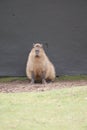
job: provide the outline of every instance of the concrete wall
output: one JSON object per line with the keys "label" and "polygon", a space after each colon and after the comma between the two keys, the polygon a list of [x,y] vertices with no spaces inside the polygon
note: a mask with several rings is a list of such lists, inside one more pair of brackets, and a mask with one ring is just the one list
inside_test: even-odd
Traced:
{"label": "concrete wall", "polygon": [[[35,42],[40,42],[44,44],[44,47],[49,57],[54,64],[56,69],[57,75],[61,75],[65,74],[68,75],[87,74],[87,1],[85,0],[52,0],[0,0],[0,76],[24,76],[25,74],[25,70],[27,58],[29,52],[32,47],[32,43]],[[48,48],[47,46],[48,43]]]}

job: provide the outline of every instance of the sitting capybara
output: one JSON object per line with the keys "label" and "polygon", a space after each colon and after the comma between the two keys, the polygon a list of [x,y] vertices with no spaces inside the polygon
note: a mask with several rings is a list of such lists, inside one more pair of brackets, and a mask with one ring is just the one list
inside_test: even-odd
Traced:
{"label": "sitting capybara", "polygon": [[56,75],[55,74],[55,69],[53,65],[47,56],[43,48],[43,45],[39,43],[35,43],[37,44],[33,44],[33,47],[30,53],[29,54],[29,55],[26,68],[26,74],[29,80],[31,80],[31,83],[38,82],[46,83],[46,81],[54,81]]}

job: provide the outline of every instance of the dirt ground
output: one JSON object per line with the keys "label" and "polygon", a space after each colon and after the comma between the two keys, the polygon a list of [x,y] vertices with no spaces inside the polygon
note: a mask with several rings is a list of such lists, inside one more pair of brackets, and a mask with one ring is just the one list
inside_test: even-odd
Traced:
{"label": "dirt ground", "polygon": [[38,91],[36,92],[41,91],[43,91],[55,89],[59,89],[69,87],[71,87],[76,86],[74,87],[78,86],[82,86],[87,85],[87,81],[83,80],[79,81],[61,81],[53,83],[49,83],[44,85],[42,84],[35,84],[31,85],[28,81],[16,81],[5,83],[0,83],[0,92],[7,93],[13,92],[11,93],[20,92],[27,92]]}

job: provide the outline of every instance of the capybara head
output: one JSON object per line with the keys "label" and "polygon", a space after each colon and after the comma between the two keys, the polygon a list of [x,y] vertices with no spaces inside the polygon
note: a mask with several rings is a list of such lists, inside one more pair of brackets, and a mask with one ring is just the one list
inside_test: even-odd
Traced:
{"label": "capybara head", "polygon": [[41,56],[43,51],[45,51],[43,49],[43,45],[39,43],[35,43],[37,44],[33,44],[33,51],[35,55],[35,57],[40,57]]}

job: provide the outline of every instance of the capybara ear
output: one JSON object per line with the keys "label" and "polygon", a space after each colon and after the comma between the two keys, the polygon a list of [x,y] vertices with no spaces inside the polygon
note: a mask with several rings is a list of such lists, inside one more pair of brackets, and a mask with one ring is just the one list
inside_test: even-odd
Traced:
{"label": "capybara ear", "polygon": [[41,42],[41,47],[43,47],[43,44]]}

